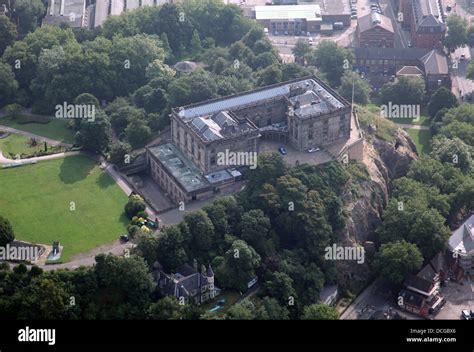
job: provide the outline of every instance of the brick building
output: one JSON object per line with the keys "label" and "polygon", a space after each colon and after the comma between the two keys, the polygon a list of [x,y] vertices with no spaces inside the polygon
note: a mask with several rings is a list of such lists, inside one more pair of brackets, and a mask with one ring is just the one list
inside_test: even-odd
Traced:
{"label": "brick building", "polygon": [[442,42],[446,32],[445,16],[441,0],[400,0],[398,6],[400,11],[403,15],[403,26],[406,28],[410,28],[412,41],[414,46],[420,48],[426,48],[431,49],[436,48],[440,49],[443,47]]}
{"label": "brick building", "polygon": [[395,35],[391,19],[372,11],[372,13],[359,18],[357,26],[357,39],[358,37],[360,47],[385,47],[394,48]]}

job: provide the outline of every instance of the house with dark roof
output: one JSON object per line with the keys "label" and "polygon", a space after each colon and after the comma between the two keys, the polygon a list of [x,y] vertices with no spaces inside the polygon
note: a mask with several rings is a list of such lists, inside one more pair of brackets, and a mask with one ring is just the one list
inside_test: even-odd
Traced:
{"label": "house with dark roof", "polygon": [[448,241],[448,247],[452,255],[456,262],[456,266],[462,270],[464,275],[474,275],[474,215],[471,215],[460,227],[453,232]]}
{"label": "house with dark roof", "polygon": [[402,308],[412,313],[425,317],[432,315],[437,313],[445,303],[445,299],[440,293],[441,282],[447,279],[448,275],[448,265],[442,253],[439,253],[429,262],[415,275],[408,275],[403,283],[403,288],[400,292],[398,298],[398,305]]}
{"label": "house with dark roof", "polygon": [[192,266],[185,264],[178,268],[175,273],[168,274],[163,271],[161,265],[157,262],[154,264],[152,274],[157,286],[158,291],[163,295],[175,296],[178,300],[186,303],[193,302],[199,305],[208,301],[216,297],[220,293],[220,289],[214,286],[214,273],[210,264],[206,268],[203,264],[199,273],[196,260]]}
{"label": "house with dark roof", "polygon": [[439,50],[432,50],[421,58],[425,74],[427,90],[432,92],[439,88],[439,87],[443,86],[450,90],[451,88],[451,76],[450,78],[448,63],[445,55]]}
{"label": "house with dark roof", "polygon": [[391,19],[375,12],[369,14],[358,19],[356,33],[360,47],[385,47],[392,48],[394,47],[395,35]]}

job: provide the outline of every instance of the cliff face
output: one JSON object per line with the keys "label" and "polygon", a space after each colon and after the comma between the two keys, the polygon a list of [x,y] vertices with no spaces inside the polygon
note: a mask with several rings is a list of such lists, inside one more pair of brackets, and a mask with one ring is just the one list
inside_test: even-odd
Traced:
{"label": "cliff face", "polygon": [[348,214],[346,231],[341,244],[345,246],[356,245],[364,247],[366,255],[365,263],[358,265],[348,262],[337,263],[339,270],[348,281],[349,287],[366,282],[372,272],[368,266],[375,251],[374,243],[376,228],[380,225],[382,213],[388,202],[391,180],[404,176],[407,172],[410,162],[417,159],[414,144],[409,138],[406,132],[400,129],[395,129],[393,141],[387,141],[377,138],[369,129],[365,131],[363,164],[367,167],[369,174],[367,179],[349,183],[346,188],[345,197],[347,206],[346,210]]}

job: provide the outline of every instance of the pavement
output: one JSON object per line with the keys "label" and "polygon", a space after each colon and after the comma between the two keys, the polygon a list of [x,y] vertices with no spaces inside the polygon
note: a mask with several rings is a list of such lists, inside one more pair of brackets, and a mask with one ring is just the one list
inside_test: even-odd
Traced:
{"label": "pavement", "polygon": [[408,129],[425,130],[430,130],[430,128],[431,127],[422,125],[408,124],[395,124],[399,127],[404,129]]}
{"label": "pavement", "polygon": [[440,291],[446,300],[446,303],[434,318],[436,320],[456,320],[461,318],[461,311],[465,309],[469,311],[474,309],[474,282],[467,280],[461,284],[453,281],[449,281],[446,287],[441,287]]}

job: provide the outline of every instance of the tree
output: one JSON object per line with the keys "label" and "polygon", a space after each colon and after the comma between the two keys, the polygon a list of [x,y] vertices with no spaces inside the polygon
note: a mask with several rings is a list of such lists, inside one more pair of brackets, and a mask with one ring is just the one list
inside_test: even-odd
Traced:
{"label": "tree", "polygon": [[304,64],[304,62],[305,58],[310,54],[312,50],[311,46],[307,40],[301,38],[299,39],[298,39],[295,45],[292,49],[292,52],[296,59],[301,59]]}
{"label": "tree", "polygon": [[341,95],[349,101],[352,101],[352,95],[354,98],[354,102],[359,104],[366,105],[369,101],[369,96],[371,89],[370,85],[366,81],[362,79],[360,75],[352,71],[346,70],[341,80],[341,85],[338,91]]}
{"label": "tree", "polygon": [[17,36],[17,32],[15,24],[11,22],[9,18],[6,16],[0,16],[0,55],[3,53],[6,47],[12,44]]}
{"label": "tree", "polygon": [[447,33],[444,39],[444,45],[448,50],[452,50],[457,48],[467,43],[467,23],[465,19],[457,14],[452,14],[447,19],[447,26],[448,28]]}
{"label": "tree", "polygon": [[439,136],[443,136],[450,139],[458,138],[468,145],[473,146],[474,144],[474,125],[470,122],[466,122],[454,121],[447,124],[439,129],[438,134]]}
{"label": "tree", "polygon": [[414,244],[401,240],[382,244],[376,258],[375,265],[381,276],[393,283],[398,284],[402,283],[408,274],[412,274],[419,270],[423,263],[423,257],[418,247]]}
{"label": "tree", "polygon": [[126,100],[120,100],[116,99],[117,103],[116,106],[108,110],[110,118],[111,125],[116,133],[117,133],[120,137],[132,120],[139,120],[144,121],[144,113],[143,109],[140,109],[130,105]]}
{"label": "tree", "polygon": [[258,83],[256,83],[260,86],[265,86],[275,84],[281,82],[283,73],[278,64],[274,64],[263,69],[258,72]]}
{"label": "tree", "polygon": [[472,158],[474,154],[474,147],[468,145],[458,138],[449,139],[443,136],[437,136],[432,141],[431,146],[432,150],[430,156],[444,163],[449,163],[461,169],[464,174],[471,174],[474,170],[474,166]]}
{"label": "tree", "polygon": [[264,297],[262,300],[261,305],[257,311],[257,315],[256,319],[265,320],[289,320],[289,312],[287,308],[280,305],[276,299],[268,297]]}
{"label": "tree", "polygon": [[13,71],[10,65],[0,62],[0,99],[1,97],[0,104],[2,105],[8,102],[14,97],[16,92],[18,88],[18,83],[15,78]]}
{"label": "tree", "polygon": [[246,299],[234,305],[226,312],[225,319],[230,320],[251,320],[255,319],[256,307],[250,300]]}
{"label": "tree", "polygon": [[223,287],[236,289],[242,291],[247,290],[247,283],[255,277],[255,272],[260,263],[260,257],[251,246],[241,240],[237,240],[232,243],[231,248],[226,252],[220,265],[216,267],[216,277],[218,281]]}
{"label": "tree", "polygon": [[188,258],[187,254],[184,248],[185,244],[184,236],[179,226],[169,226],[162,231],[159,238],[158,237],[156,252],[156,258],[163,267],[165,271],[172,272],[182,265],[187,262]]}
{"label": "tree", "polygon": [[241,226],[241,238],[254,248],[261,256],[269,256],[275,249],[272,241],[269,237],[269,233],[271,229],[270,219],[259,209],[255,209],[245,213],[242,215]]}
{"label": "tree", "polygon": [[410,105],[417,105],[421,104],[424,98],[425,90],[425,85],[424,81],[420,78],[400,77],[396,83],[389,82],[383,86],[380,92],[380,96],[383,104],[394,104],[401,105],[405,104]]}
{"label": "tree", "polygon": [[190,47],[190,52],[195,55],[201,52],[202,51],[202,47],[201,40],[199,34],[197,30],[194,30],[193,33],[191,40]]}
{"label": "tree", "polygon": [[438,111],[442,110],[444,107],[449,109],[457,106],[458,102],[456,97],[451,91],[444,87],[441,87],[435,91],[431,97],[428,106],[428,112],[431,117],[435,117]]}
{"label": "tree", "polygon": [[339,87],[341,83],[341,78],[346,70],[351,70],[354,58],[354,54],[349,50],[343,47],[341,47],[333,41],[323,40],[312,53],[308,59],[308,63],[318,68],[325,75],[331,86],[335,87]]}
{"label": "tree", "polygon": [[131,195],[130,195],[129,199],[124,209],[127,216],[130,220],[134,216],[141,211],[145,211],[146,207],[146,205],[142,197],[137,194],[133,194]]}
{"label": "tree", "polygon": [[189,74],[178,78],[171,82],[168,87],[168,90],[170,106],[177,107],[214,98],[217,96],[217,85],[214,79],[209,73],[202,70],[197,70]]}
{"label": "tree", "polygon": [[334,307],[323,304],[314,304],[304,307],[302,319],[305,320],[339,320],[339,315],[338,311]]}
{"label": "tree", "polygon": [[454,193],[459,185],[463,183],[465,178],[460,170],[450,163],[443,163],[433,158],[425,156],[411,163],[407,176],[408,177],[420,182],[433,186],[439,189],[441,194],[449,194]]}
{"label": "tree", "polygon": [[121,142],[120,142],[112,144],[110,149],[109,156],[109,161],[114,164],[118,166],[123,166],[123,165],[131,162],[130,152],[132,151],[131,146],[127,143]]}
{"label": "tree", "polygon": [[264,285],[265,290],[266,294],[276,299],[280,304],[284,306],[288,306],[289,302],[296,300],[296,292],[293,286],[293,281],[286,273],[280,272],[273,272],[266,281]]}
{"label": "tree", "polygon": [[423,203],[427,207],[437,209],[442,215],[447,216],[450,210],[450,206],[449,195],[441,194],[438,188],[428,185],[406,177],[402,177],[393,181],[392,197],[397,199],[402,202],[406,202],[415,199]]}
{"label": "tree", "polygon": [[134,150],[135,149],[142,147],[148,142],[151,137],[152,133],[150,128],[144,120],[140,119],[132,119],[125,130],[125,135],[128,142]]}
{"label": "tree", "polygon": [[146,72],[147,67],[156,60],[163,61],[165,57],[165,53],[162,47],[158,36],[152,36],[143,34],[139,34],[132,37],[123,37],[115,36],[112,40],[112,44],[109,55],[110,60],[110,64],[113,70],[114,90],[116,96],[125,96],[147,83]]}
{"label": "tree", "polygon": [[184,221],[188,227],[189,237],[185,239],[187,244],[186,247],[186,252],[194,258],[208,259],[210,254],[209,252],[212,248],[214,242],[215,230],[212,222],[205,211],[201,210],[197,210],[187,214],[184,217]]}
{"label": "tree", "polygon": [[392,198],[388,206],[383,215],[383,223],[377,230],[381,243],[392,242],[402,240],[416,244],[425,258],[427,259],[431,258],[445,247],[445,244],[451,233],[449,229],[445,224],[445,220],[441,214],[435,209],[426,207],[422,200],[413,199],[399,203],[398,199]]}
{"label": "tree", "polygon": [[10,222],[5,218],[1,216],[0,217],[0,247],[5,247],[8,243],[12,242],[15,238],[14,234],[13,229]]}
{"label": "tree", "polygon": [[4,109],[5,113],[9,116],[14,117],[12,118],[17,118],[24,109],[24,108],[22,105],[14,103],[15,104],[10,104],[5,106]]}
{"label": "tree", "polygon": [[474,47],[474,26],[472,25],[467,29],[466,38],[466,42],[469,47]]}
{"label": "tree", "polygon": [[98,319],[137,319],[143,317],[150,302],[150,297],[153,287],[153,281],[148,268],[143,258],[134,255],[127,257],[120,257],[109,254],[101,254],[96,257],[96,264],[93,269],[96,277],[99,291],[94,297],[96,301],[100,306]]}
{"label": "tree", "polygon": [[15,0],[15,16],[18,25],[18,29],[21,34],[25,34],[29,32],[33,32],[37,27],[39,18],[44,14],[45,8],[44,3],[40,0]]}
{"label": "tree", "polygon": [[96,111],[93,121],[82,120],[80,130],[76,134],[75,138],[77,144],[82,145],[84,149],[99,154],[105,152],[109,147],[111,139],[111,126],[104,112],[100,110]]}
{"label": "tree", "polygon": [[149,307],[147,311],[147,315],[149,319],[158,320],[177,320],[181,319],[183,311],[183,305],[180,305],[176,297],[172,296],[167,296],[160,299],[155,303],[152,303]]}

